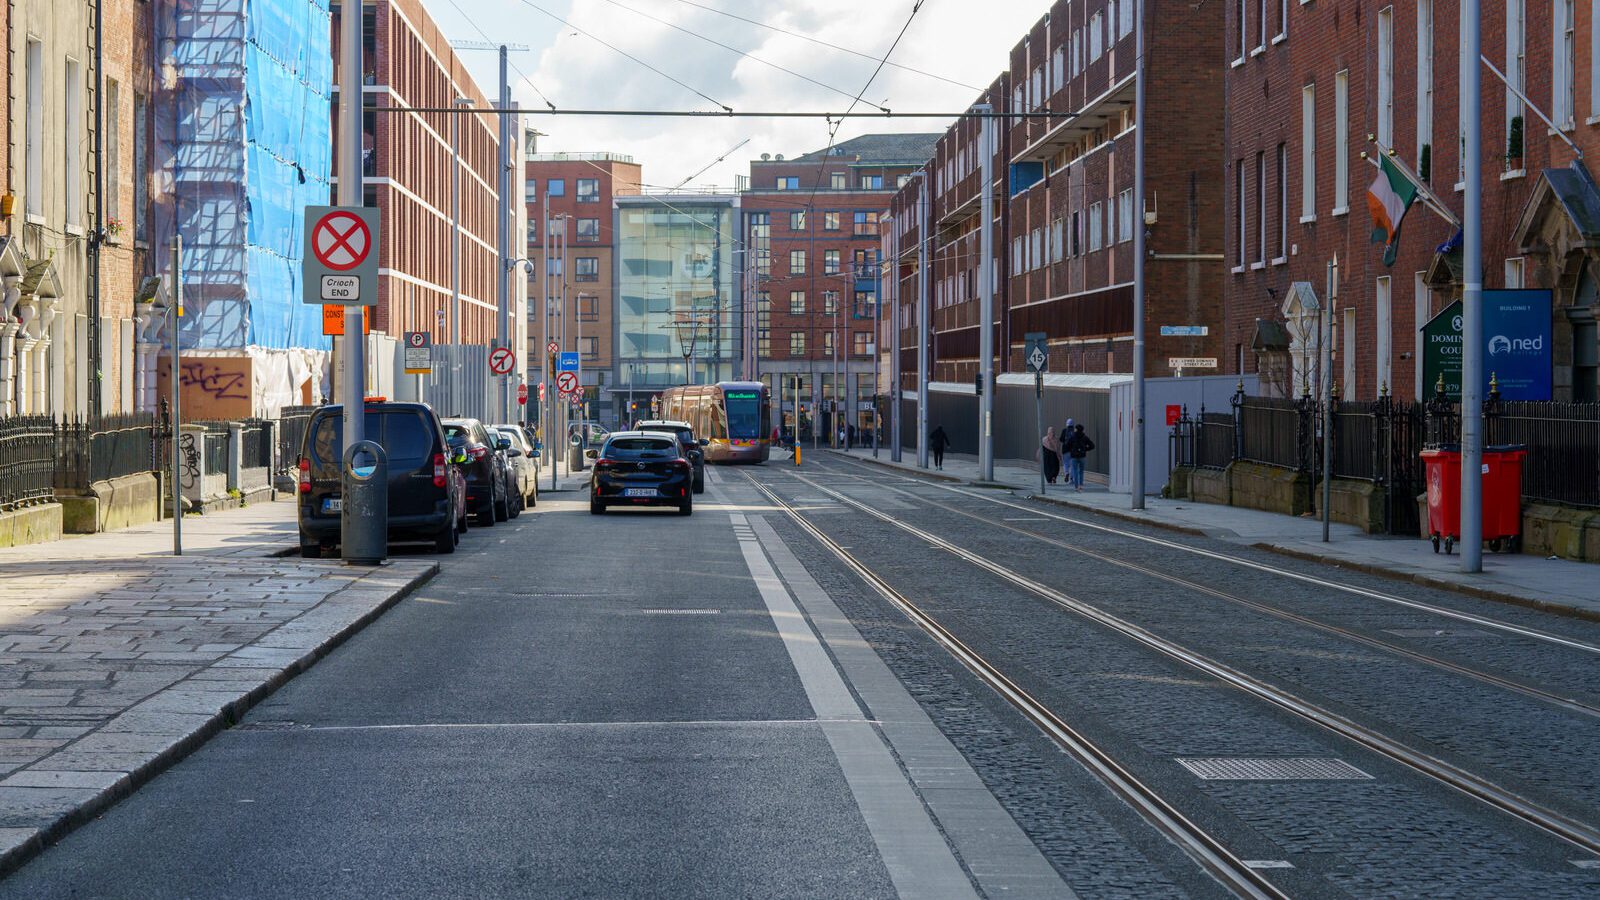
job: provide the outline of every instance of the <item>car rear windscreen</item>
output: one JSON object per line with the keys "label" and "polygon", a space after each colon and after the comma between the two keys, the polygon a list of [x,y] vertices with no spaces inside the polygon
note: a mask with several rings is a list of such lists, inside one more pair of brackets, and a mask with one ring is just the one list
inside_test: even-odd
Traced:
{"label": "car rear windscreen", "polygon": [[604,455],[623,454],[642,456],[668,454],[676,456],[675,441],[647,438],[617,438],[607,443]]}
{"label": "car rear windscreen", "polygon": [[[365,431],[368,439],[376,441],[384,448],[391,469],[398,467],[417,467],[428,456],[433,447],[434,438],[429,420],[418,409],[369,410],[365,412]],[[336,462],[343,457],[342,415],[327,415],[320,419],[311,440],[311,451],[319,461]]]}

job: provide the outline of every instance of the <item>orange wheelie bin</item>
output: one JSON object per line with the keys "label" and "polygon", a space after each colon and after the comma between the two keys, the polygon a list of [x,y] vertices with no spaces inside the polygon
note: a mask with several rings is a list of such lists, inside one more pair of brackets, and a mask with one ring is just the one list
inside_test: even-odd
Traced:
{"label": "orange wheelie bin", "polygon": [[[1485,448],[1483,455],[1482,500],[1482,536],[1494,552],[1521,549],[1521,482],[1526,450],[1520,446],[1493,446]],[[1443,543],[1444,552],[1449,553],[1460,539],[1460,520],[1461,454],[1457,445],[1445,445],[1420,452],[1425,466],[1425,479],[1428,510],[1428,529],[1435,553]]]}

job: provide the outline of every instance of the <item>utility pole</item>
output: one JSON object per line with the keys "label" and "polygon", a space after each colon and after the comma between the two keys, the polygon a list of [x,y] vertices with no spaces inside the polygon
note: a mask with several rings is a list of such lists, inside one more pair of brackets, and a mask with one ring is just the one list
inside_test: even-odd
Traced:
{"label": "utility pole", "polygon": [[1335,324],[1333,317],[1338,293],[1338,257],[1336,252],[1328,267],[1327,295],[1320,314],[1319,343],[1323,376],[1320,380],[1322,406],[1321,421],[1322,435],[1321,439],[1322,457],[1321,473],[1322,483],[1321,511],[1322,527],[1322,542],[1330,541],[1331,497],[1331,449],[1334,397],[1332,371],[1333,359],[1331,338]]}
{"label": "utility pole", "polygon": [[1465,24],[1460,58],[1463,76],[1461,104],[1466,178],[1463,215],[1463,261],[1464,273],[1461,388],[1461,472],[1460,539],[1463,572],[1482,572],[1482,406],[1483,398],[1482,275],[1482,191],[1481,102],[1481,0],[1462,0],[1461,11]]}
{"label": "utility pole", "polygon": [[[459,148],[460,115],[450,115],[452,162],[451,193],[451,251],[450,255],[452,300],[451,315],[453,343],[464,344],[461,314],[460,276],[460,220],[461,164]],[[458,107],[470,102],[458,96],[453,101]]]}
{"label": "utility pole", "polygon": [[[498,48],[500,85],[499,94],[499,108],[503,111],[497,117],[499,143],[497,192],[498,196],[497,250],[499,264],[497,274],[498,302],[497,347],[511,348],[509,318],[511,301],[510,278],[511,257],[510,253],[511,171],[511,146],[515,116],[509,112],[511,104],[508,76],[508,47],[502,43]],[[511,375],[496,376],[498,383],[498,406],[496,414],[502,422],[511,422]]]}
{"label": "utility pole", "polygon": [[87,257],[89,268],[89,298],[87,324],[89,367],[88,379],[89,393],[87,408],[91,416],[100,416],[104,411],[103,356],[104,336],[100,328],[103,279],[103,249],[105,234],[105,179],[104,174],[105,80],[103,68],[103,8],[107,0],[94,0],[93,30],[94,34],[93,66],[94,130],[93,151],[94,165],[94,210],[93,231],[88,242]]}
{"label": "utility pole", "polygon": [[[338,192],[339,205],[361,207],[363,198],[363,170],[362,3],[345,0],[341,15],[340,105],[338,146],[343,153]],[[345,336],[341,339],[344,365],[343,392],[343,434],[345,450],[364,440],[364,406],[366,359],[364,329],[365,306],[360,305],[346,306]]]}
{"label": "utility pole", "polygon": [[901,281],[899,277],[900,230],[897,217],[891,217],[891,276],[893,303],[891,310],[890,345],[891,349],[890,378],[890,459],[897,463],[902,461],[901,425],[902,392],[901,387]]}
{"label": "utility pole", "polygon": [[981,200],[980,253],[979,279],[980,283],[980,324],[978,370],[980,380],[978,450],[980,480],[993,481],[994,473],[992,419],[994,392],[994,284],[993,261],[994,249],[993,120],[989,115],[993,110],[992,104],[976,104],[972,111],[983,114],[980,124]]}
{"label": "utility pole", "polygon": [[1146,35],[1145,0],[1136,0],[1135,95],[1135,142],[1134,203],[1135,211],[1133,256],[1134,280],[1133,339],[1133,378],[1134,404],[1132,420],[1133,462],[1130,483],[1132,509],[1139,510],[1145,508],[1146,420],[1145,354],[1146,276],[1145,268],[1147,260],[1145,210],[1145,94],[1146,86],[1145,45]]}
{"label": "utility pole", "polygon": [[927,406],[928,396],[931,329],[929,325],[931,284],[928,272],[930,261],[928,257],[931,197],[928,172],[925,167],[919,174],[921,184],[918,203],[918,242],[917,355],[917,466],[925,470],[929,464],[928,454],[929,426]]}
{"label": "utility pole", "polygon": [[182,533],[183,506],[181,492],[181,426],[180,355],[183,296],[181,260],[181,235],[175,231],[173,237],[172,264],[172,292],[170,313],[172,317],[171,338],[172,344],[169,385],[170,394],[171,458],[171,498],[173,513],[173,555],[183,556]]}

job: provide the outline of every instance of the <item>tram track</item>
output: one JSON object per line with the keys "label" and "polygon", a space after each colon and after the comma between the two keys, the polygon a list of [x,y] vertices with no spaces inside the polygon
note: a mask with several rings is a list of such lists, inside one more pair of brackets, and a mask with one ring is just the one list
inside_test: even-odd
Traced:
{"label": "tram track", "polygon": [[[1211,658],[965,548],[797,473],[784,473],[818,493],[918,539],[1000,579],[1258,699],[1342,737],[1366,749],[1593,854],[1600,854],[1600,829],[1546,807],[1484,777],[1409,746],[1284,689]],[[956,644],[975,657],[975,653],[886,583],[846,549],[831,540],[797,510],[750,475],[745,475],[757,489],[883,594],[915,621],[954,653]],[[990,676],[973,669],[1012,703],[1018,702],[997,684],[1013,684],[998,670]],[[1043,717],[1060,720],[1031,698],[1026,699],[1040,710],[1018,707],[1037,723]],[[957,652],[964,665],[973,668],[974,663]],[[1034,508],[996,501],[1035,513]],[[1085,523],[1114,533],[1121,530]]]}
{"label": "tram track", "polygon": [[1594,718],[1600,718],[1600,706],[1574,697],[1565,696],[1525,682],[1425,653],[1349,628],[1290,611],[1186,578],[1174,575],[1112,555],[1060,540],[1008,522],[991,518],[896,487],[880,484],[875,486],[949,513],[1023,536],[1041,543],[1215,598],[1287,622],[1302,626],[1443,671],[1524,696],[1555,707]]}
{"label": "tram track", "polygon": [[795,507],[749,473],[742,473],[752,487],[934,640],[970,672],[1035,725],[1131,807],[1148,823],[1178,846],[1202,868],[1238,896],[1268,900],[1289,896],[1231,851],[1221,840],[1206,831],[1116,760],[1113,755],[1043,704],[849,551],[817,527]]}

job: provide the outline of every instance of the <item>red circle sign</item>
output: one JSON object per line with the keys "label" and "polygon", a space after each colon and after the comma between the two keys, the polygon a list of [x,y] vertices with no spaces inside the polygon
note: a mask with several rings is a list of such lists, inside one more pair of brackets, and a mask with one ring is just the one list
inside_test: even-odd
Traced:
{"label": "red circle sign", "polygon": [[371,235],[365,222],[357,215],[344,211],[334,211],[318,220],[312,231],[312,245],[313,253],[318,262],[330,269],[337,271],[345,271],[361,265],[366,259],[371,249]]}
{"label": "red circle sign", "polygon": [[503,375],[509,373],[515,365],[515,356],[508,348],[501,347],[494,350],[489,357],[489,365],[491,372],[497,375]]}
{"label": "red circle sign", "polygon": [[575,393],[578,389],[578,377],[576,373],[568,371],[559,373],[557,377],[557,383],[558,389],[565,394]]}
{"label": "red circle sign", "polygon": [[526,405],[528,398],[528,387],[525,385],[519,385],[517,389],[517,402],[522,405]]}

